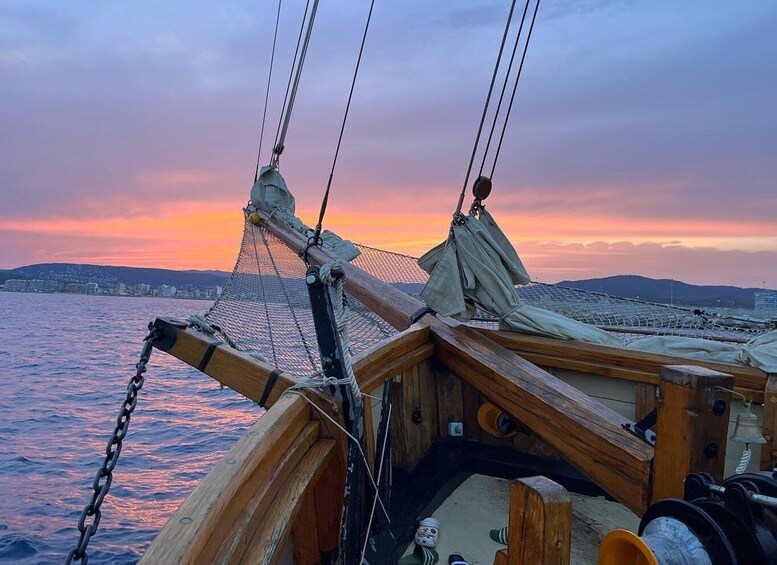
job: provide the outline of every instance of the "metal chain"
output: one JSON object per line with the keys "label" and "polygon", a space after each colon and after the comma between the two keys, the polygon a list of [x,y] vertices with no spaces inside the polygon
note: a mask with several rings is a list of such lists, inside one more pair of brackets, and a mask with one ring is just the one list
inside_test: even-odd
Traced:
{"label": "metal chain", "polygon": [[105,458],[98,471],[93,482],[93,494],[90,502],[86,505],[79,518],[78,525],[80,536],[77,546],[71,550],[66,559],[66,564],[79,561],[84,565],[88,564],[88,557],[86,551],[90,538],[96,533],[101,517],[101,505],[110,488],[112,481],[112,473],[117,463],[122,447],[122,442],[128,431],[131,416],[137,405],[138,394],[144,383],[144,377],[157,334],[157,330],[149,323],[149,333],[144,339],[144,343],[139,361],[136,365],[137,372],[129,381],[125,398],[123,402],[116,422],[116,426],[108,442],[105,452]]}

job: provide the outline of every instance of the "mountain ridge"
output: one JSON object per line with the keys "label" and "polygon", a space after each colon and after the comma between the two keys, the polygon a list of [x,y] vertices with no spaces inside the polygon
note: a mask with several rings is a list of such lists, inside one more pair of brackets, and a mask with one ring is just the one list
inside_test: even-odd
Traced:
{"label": "mountain ridge", "polygon": [[[728,285],[695,285],[672,279],[658,279],[637,275],[616,275],[588,279],[560,281],[558,285],[617,296],[661,303],[689,306],[754,309],[754,293],[758,288],[745,288]],[[224,286],[232,273],[216,270],[183,270],[105,265],[66,263],[40,263],[9,269],[0,269],[0,284],[9,279],[45,279],[68,283],[81,283],[96,282],[100,284],[115,284],[120,282],[127,285],[146,284],[156,287],[165,284],[182,288]]]}

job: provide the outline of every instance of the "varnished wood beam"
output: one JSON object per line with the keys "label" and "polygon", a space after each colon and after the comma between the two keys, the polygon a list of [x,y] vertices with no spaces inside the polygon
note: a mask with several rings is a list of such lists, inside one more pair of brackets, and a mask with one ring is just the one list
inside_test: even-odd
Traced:
{"label": "varnished wood beam", "polygon": [[[575,369],[611,377],[653,384],[658,384],[658,375],[662,366],[678,363],[679,357],[593,344],[589,344],[503,331],[498,331],[478,328],[479,331],[501,345],[520,354],[531,355],[534,362],[541,365],[555,367],[557,363],[564,362],[568,365],[559,368]],[[711,361],[688,359],[690,364],[733,375],[736,387],[753,391],[762,397],[762,392],[766,384],[767,374],[756,368]],[[641,374],[648,376],[643,381]]]}
{"label": "varnished wood beam", "polygon": [[731,398],[731,393],[722,389],[730,389],[733,383],[733,376],[701,367],[682,365],[662,367],[659,390],[652,502],[667,498],[682,498],[684,480],[687,475],[694,472],[708,472],[718,484],[723,480]]}
{"label": "varnished wood beam", "polygon": [[[297,381],[293,376],[277,371],[270,365],[191,328],[183,328],[168,324],[165,329],[174,335],[174,343],[165,351],[217,380],[223,384],[252,400],[259,402],[272,374],[276,371],[277,379],[264,406],[271,407],[284,391]],[[432,356],[434,347],[429,343],[429,328],[420,323],[376,344],[353,357],[354,372],[364,392],[371,392],[384,381]],[[202,365],[207,357],[207,364]]]}
{"label": "varnished wood beam", "polygon": [[[180,328],[160,318],[155,324],[164,324],[164,332],[170,332],[170,341],[174,342],[164,351],[217,380],[223,384],[255,402],[259,402],[264,392],[269,379],[275,370],[272,366],[217,340],[191,328]],[[296,382],[294,378],[286,373],[276,371],[277,379],[265,404],[266,408],[272,406],[286,389]]]}
{"label": "varnished wood beam", "polygon": [[284,482],[283,486],[263,515],[260,527],[251,541],[245,554],[233,563],[276,563],[278,550],[288,537],[292,522],[305,496],[317,482],[334,450],[334,440],[322,440],[315,443]]}
{"label": "varnished wood beam", "polygon": [[467,326],[451,327],[438,320],[431,320],[432,338],[437,348],[437,358],[461,377],[559,451],[567,460],[585,473],[617,499],[638,514],[644,512],[648,504],[653,447],[621,428],[626,419],[580,391],[547,373]]}
{"label": "varnished wood beam", "polygon": [[572,522],[572,503],[568,492],[560,485],[542,476],[536,476],[512,481],[510,485],[510,505],[508,535],[507,561],[509,565],[523,565],[527,564],[546,565],[568,565],[570,561],[570,554]]}
{"label": "varnished wood beam", "polygon": [[429,326],[417,323],[407,329],[385,340],[379,342],[355,356],[353,363],[354,372],[362,390],[367,393],[371,393],[386,380],[418,364],[427,358],[433,355],[433,347],[429,341]]}

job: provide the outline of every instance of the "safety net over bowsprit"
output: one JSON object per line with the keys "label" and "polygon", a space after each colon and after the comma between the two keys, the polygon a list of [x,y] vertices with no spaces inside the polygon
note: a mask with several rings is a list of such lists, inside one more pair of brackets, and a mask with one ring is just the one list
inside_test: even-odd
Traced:
{"label": "safety net over bowsprit", "polygon": [[[755,336],[770,331],[770,321],[710,313],[701,309],[661,304],[546,283],[533,282],[527,285],[516,286],[516,292],[521,302],[558,313],[577,321],[624,334],[632,333],[635,337],[646,334],[655,335],[696,337],[737,342],[746,342]],[[360,245],[361,255],[352,261],[358,267],[414,296],[418,296],[429,277],[418,265],[417,258]],[[497,318],[480,309],[472,320],[480,325],[497,327]]]}
{"label": "safety net over bowsprit", "polygon": [[[305,277],[306,268],[301,258],[267,230],[263,225],[257,226],[246,219],[241,249],[232,275],[220,296],[204,317],[209,323],[221,329],[220,336],[229,338],[239,350],[262,354],[270,364],[296,376],[309,375],[319,370],[320,364],[313,320]],[[352,353],[357,353],[386,337],[396,333],[392,327],[353,298],[349,296],[350,315],[348,321]]]}
{"label": "safety net over bowsprit", "polygon": [[[299,257],[261,224],[257,226],[246,219],[243,239],[236,266],[222,294],[205,316],[207,322],[220,328],[222,337],[232,340],[239,350],[262,354],[269,363],[293,375],[308,375],[320,369],[315,332],[305,279],[305,265]],[[534,282],[515,287],[520,301],[617,334],[627,342],[638,341],[646,335],[688,337],[742,344],[756,336],[770,332],[770,322],[708,313],[690,308],[659,304],[555,285]],[[359,256],[350,261],[353,265],[410,295],[419,296],[429,276],[418,265],[416,258],[358,244]],[[349,297],[350,312],[349,325],[351,353],[355,354],[396,333],[390,325],[353,298]],[[479,309],[470,323],[497,329],[498,319]]]}

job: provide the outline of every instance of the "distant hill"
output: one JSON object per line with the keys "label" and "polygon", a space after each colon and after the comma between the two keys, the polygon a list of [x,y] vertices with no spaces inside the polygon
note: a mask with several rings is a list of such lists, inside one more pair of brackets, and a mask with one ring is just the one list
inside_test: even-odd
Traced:
{"label": "distant hill", "polygon": [[743,288],[732,286],[705,286],[693,285],[670,279],[654,279],[633,275],[619,275],[610,277],[572,281],[563,281],[557,284],[567,287],[575,288],[629,298],[636,298],[652,302],[690,306],[709,307],[718,307],[754,309],[754,288]]}
{"label": "distant hill", "polygon": [[[95,282],[101,285],[112,285],[120,282],[130,285],[145,283],[154,288],[163,284],[174,285],[179,288],[194,287],[205,288],[226,284],[230,276],[228,272],[212,270],[188,270],[182,271],[162,269],[63,263],[47,263],[31,265],[9,270],[0,270],[0,284],[9,279],[43,279],[61,281],[65,283],[82,283]],[[668,279],[654,279],[633,275],[620,275],[610,277],[571,281],[562,281],[558,285],[653,302],[702,307],[718,307],[754,309],[754,288],[742,288],[731,286],[698,286]],[[422,284],[400,284],[401,290],[416,295],[420,292]]]}
{"label": "distant hill", "polygon": [[181,271],[151,268],[139,268],[120,266],[107,266],[84,264],[56,263],[46,263],[25,266],[0,272],[0,282],[10,279],[42,279],[60,281],[64,283],[82,283],[95,282],[101,285],[120,283],[131,285],[144,283],[156,287],[165,284],[183,288],[188,286],[201,287],[211,287],[225,284],[231,273],[220,271]]}

